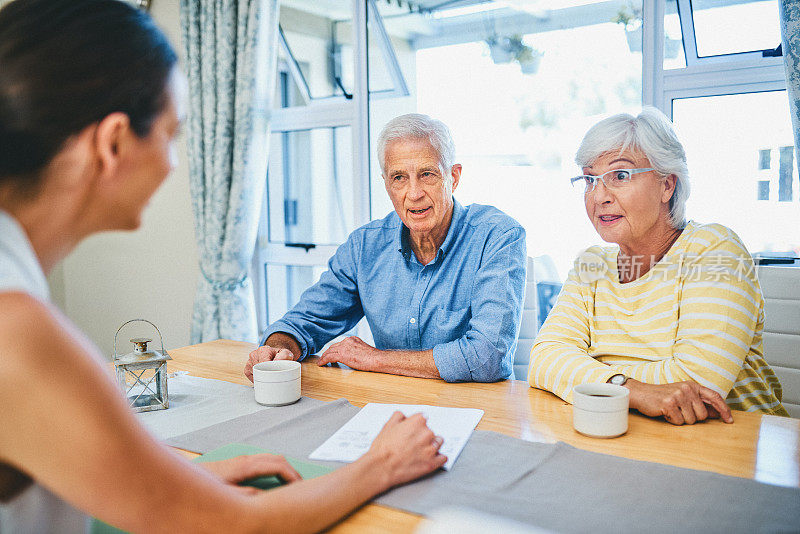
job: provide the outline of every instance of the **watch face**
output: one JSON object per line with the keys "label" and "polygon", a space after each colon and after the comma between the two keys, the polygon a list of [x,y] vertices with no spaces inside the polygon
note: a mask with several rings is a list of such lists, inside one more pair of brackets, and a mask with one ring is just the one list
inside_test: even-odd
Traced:
{"label": "watch face", "polygon": [[625,375],[621,374],[617,374],[613,376],[612,375],[610,382],[611,383],[615,385],[622,385],[626,382],[626,378]]}

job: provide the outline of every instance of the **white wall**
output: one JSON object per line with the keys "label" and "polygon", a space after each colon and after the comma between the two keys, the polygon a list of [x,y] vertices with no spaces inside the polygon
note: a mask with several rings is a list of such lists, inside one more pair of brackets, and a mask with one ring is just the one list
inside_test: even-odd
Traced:
{"label": "white wall", "polygon": [[[71,319],[110,357],[117,328],[128,319],[145,318],[155,323],[160,329],[167,349],[188,345],[193,301],[198,274],[196,245],[189,192],[189,182],[185,135],[178,139],[179,165],[152,199],[144,214],[142,228],[131,233],[113,232],[91,237],[82,243],[50,277],[54,299]],[[156,0],[152,3],[151,14],[170,38],[177,51],[181,53],[178,1]],[[129,334],[119,338],[124,342],[119,352],[130,352]]]}

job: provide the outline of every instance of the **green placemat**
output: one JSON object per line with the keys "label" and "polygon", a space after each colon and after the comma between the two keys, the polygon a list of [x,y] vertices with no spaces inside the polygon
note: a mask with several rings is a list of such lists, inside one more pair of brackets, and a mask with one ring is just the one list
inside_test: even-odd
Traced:
{"label": "green placemat", "polygon": [[[244,455],[250,455],[270,452],[255,446],[244,444],[237,444],[233,443],[216,449],[194,459],[193,461],[200,462],[208,462],[224,460]],[[331,472],[333,469],[290,458],[286,459],[294,469],[301,475],[303,479],[315,478]],[[276,476],[268,476],[245,481],[242,485],[252,486],[262,489],[270,489],[284,484],[285,483]]]}
{"label": "green placemat", "polygon": [[[251,455],[271,452],[251,445],[234,443],[223,446],[191,460],[199,463],[224,460],[244,455]],[[286,459],[304,479],[315,478],[326,474],[333,469],[316,465],[291,458]],[[276,476],[265,476],[245,481],[242,485],[251,486],[266,490],[285,484]],[[124,531],[120,530],[97,519],[92,519],[91,534],[124,534]]]}

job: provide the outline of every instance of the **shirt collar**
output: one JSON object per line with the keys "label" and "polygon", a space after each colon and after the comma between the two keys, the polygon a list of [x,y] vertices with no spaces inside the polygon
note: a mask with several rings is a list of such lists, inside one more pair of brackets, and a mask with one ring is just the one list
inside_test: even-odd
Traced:
{"label": "shirt collar", "polygon": [[[435,261],[448,253],[461,229],[465,218],[466,209],[453,197],[453,211],[450,225],[445,239],[437,252],[437,257]],[[414,254],[408,241],[409,237],[409,231],[401,219],[397,236],[397,249],[407,260]]]}
{"label": "shirt collar", "polygon": [[43,300],[49,300],[49,288],[47,281],[29,238],[18,221],[5,211],[0,210],[0,259],[9,260],[24,276],[24,290]]}

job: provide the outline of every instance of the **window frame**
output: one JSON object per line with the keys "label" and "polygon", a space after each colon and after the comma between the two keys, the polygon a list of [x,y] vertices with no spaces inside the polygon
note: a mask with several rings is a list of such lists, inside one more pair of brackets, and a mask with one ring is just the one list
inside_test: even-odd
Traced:
{"label": "window frame", "polygon": [[704,57],[697,54],[694,24],[690,0],[676,0],[686,63],[686,67],[664,70],[663,65],[663,56],[665,0],[643,0],[643,104],[655,106],[671,118],[674,99],[786,90],[785,71],[783,57],[765,57],[762,50]]}
{"label": "window frame", "polygon": [[650,79],[643,79],[643,103],[660,109],[672,120],[675,100],[680,99],[760,93],[787,90],[785,65],[782,56],[774,56],[774,50],[753,51],[702,57],[697,53],[691,0],[676,0],[681,27],[686,66],[682,68],[663,69],[663,56],[665,0],[644,0],[643,74],[648,73]]}
{"label": "window frame", "polygon": [[[354,195],[352,199],[355,225],[360,226],[370,220],[369,144],[368,128],[363,127],[369,121],[367,91],[368,83],[366,59],[367,33],[367,12],[369,0],[352,0],[354,32],[354,88],[352,99],[347,99],[343,96],[317,99],[308,98],[303,106],[272,109],[270,121],[270,134],[279,134],[301,130],[335,127],[350,127],[352,135]],[[264,203],[256,247],[251,268],[256,304],[257,321],[260,334],[268,327],[268,311],[266,270],[268,265],[325,266],[338,247],[333,245],[319,245],[307,250],[269,241],[267,202]]]}

